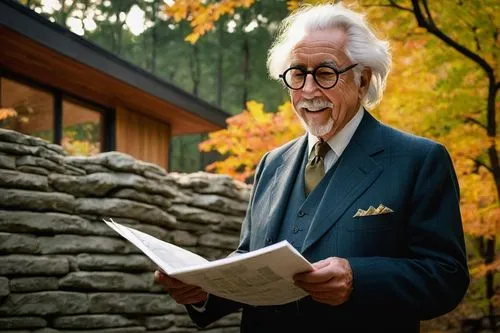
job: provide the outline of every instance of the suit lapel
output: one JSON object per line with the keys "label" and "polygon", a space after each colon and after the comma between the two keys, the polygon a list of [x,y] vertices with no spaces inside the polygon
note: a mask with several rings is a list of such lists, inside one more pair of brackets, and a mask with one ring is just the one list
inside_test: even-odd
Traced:
{"label": "suit lapel", "polygon": [[380,129],[380,125],[369,113],[365,111],[365,115],[356,132],[338,162],[338,166],[327,187],[313,219],[304,243],[302,250],[303,253],[313,244],[317,241],[331,228],[335,225],[343,214],[352,204],[379,176],[383,169],[371,156],[383,150]]}
{"label": "suit lapel", "polygon": [[296,178],[299,173],[299,169],[305,153],[307,145],[307,135],[304,135],[283,154],[282,158],[282,162],[276,170],[273,178],[273,182],[270,189],[271,193],[270,198],[271,199],[270,206],[268,224],[266,231],[266,235],[265,239],[269,239],[276,240],[289,199]]}

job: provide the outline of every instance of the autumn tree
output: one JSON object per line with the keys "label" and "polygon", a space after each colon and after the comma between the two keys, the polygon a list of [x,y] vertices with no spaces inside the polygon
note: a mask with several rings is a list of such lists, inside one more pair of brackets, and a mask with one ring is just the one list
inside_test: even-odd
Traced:
{"label": "autumn tree", "polygon": [[[476,278],[484,277],[487,308],[491,321],[489,326],[494,327],[495,307],[500,304],[500,296],[495,294],[494,273],[500,270],[500,260],[497,256],[496,238],[500,229],[500,166],[497,147],[498,138],[496,112],[496,98],[500,84],[498,80],[498,14],[500,4],[496,1],[443,1],[430,3],[426,0],[397,1],[385,0],[375,2],[363,1],[370,6],[384,7],[385,11],[374,15],[391,15],[396,11],[404,17],[412,17],[411,36],[399,36],[397,43],[403,56],[399,60],[407,63],[396,63],[397,78],[404,79],[404,85],[389,88],[400,97],[391,101],[397,105],[404,101],[404,96],[412,96],[411,102],[419,107],[409,107],[389,108],[388,116],[395,123],[408,122],[413,132],[432,137],[446,145],[450,151],[458,174],[461,190],[461,206],[465,232],[471,236],[472,243],[467,248],[478,255],[471,260],[471,271]],[[405,115],[405,108],[412,113]],[[427,100],[436,100],[430,105]],[[418,118],[413,112],[422,114]],[[417,47],[423,51],[416,53]],[[480,263],[475,258],[482,258]]]}
{"label": "autumn tree", "polygon": [[264,153],[289,141],[305,132],[297,120],[291,103],[288,102],[279,107],[278,111],[274,113],[264,112],[264,104],[253,101],[248,101],[246,110],[239,114],[227,120],[227,129],[210,133],[208,139],[200,144],[200,150],[205,151],[215,150],[224,155],[228,155],[225,159],[208,165],[207,170],[231,175],[236,179],[244,181],[251,177],[254,173],[256,164],[261,158]]}

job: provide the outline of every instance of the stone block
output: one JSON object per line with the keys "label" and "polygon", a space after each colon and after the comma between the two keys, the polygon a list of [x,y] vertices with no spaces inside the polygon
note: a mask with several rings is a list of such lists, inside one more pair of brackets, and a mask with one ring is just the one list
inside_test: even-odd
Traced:
{"label": "stone block", "polygon": [[174,322],[176,327],[180,327],[185,328],[185,327],[190,328],[196,328],[196,326],[187,313],[185,314],[176,314],[174,317]]}
{"label": "stone block", "polygon": [[4,207],[12,209],[39,211],[73,212],[75,205],[75,198],[72,196],[67,194],[50,192],[40,192],[24,190],[10,189],[2,189],[0,192],[0,207]]}
{"label": "stone block", "polygon": [[182,247],[187,246],[195,246],[197,243],[198,237],[193,235],[190,233],[186,231],[180,230],[176,230],[169,233],[168,241],[171,243],[175,244]]}
{"label": "stone block", "polygon": [[150,259],[143,255],[117,255],[111,254],[107,255],[95,254],[79,254],[76,258],[77,265],[80,270],[93,271],[111,271],[115,270],[133,272],[152,271],[156,266]]}
{"label": "stone block", "polygon": [[90,290],[113,291],[148,291],[153,284],[152,273],[145,275],[140,275],[118,272],[74,272],[70,273],[59,280],[59,285],[60,289],[71,290]]}
{"label": "stone block", "polygon": [[89,253],[121,253],[128,252],[129,245],[127,241],[108,237],[90,236],[64,235],[56,235],[52,237],[39,237],[39,246],[41,254],[52,254]]}
{"label": "stone block", "polygon": [[57,333],[139,333],[146,332],[146,328],[141,326],[135,326],[133,327],[128,327],[112,328],[93,330],[77,330],[79,331],[71,330],[58,330]]}
{"label": "stone block", "polygon": [[113,189],[121,187],[134,187],[138,184],[143,184],[146,180],[142,177],[134,174],[126,173],[93,173],[88,175],[78,176],[51,174],[49,178],[50,185],[59,191],[69,193],[78,196],[95,196],[99,197],[104,196]]}
{"label": "stone block", "polygon": [[248,202],[236,201],[222,196],[216,195],[199,195],[194,197],[190,203],[190,205],[213,211],[219,212],[232,215],[239,216],[246,213],[248,206]]}
{"label": "stone block", "polygon": [[38,253],[38,241],[37,237],[31,235],[25,234],[21,234],[0,232],[0,253],[6,253],[10,254],[21,253]]}
{"label": "stone block", "polygon": [[66,172],[63,166],[48,159],[43,158],[29,155],[25,155],[17,158],[16,161],[16,165],[18,168],[22,166],[26,166],[37,167],[43,168],[52,172],[61,173]]}
{"label": "stone block", "polygon": [[58,279],[55,277],[20,277],[18,278],[12,278],[9,283],[10,288],[12,292],[30,292],[41,291],[58,290]]}
{"label": "stone block", "polygon": [[201,209],[196,207],[192,207],[184,204],[173,204],[168,210],[168,212],[176,216],[177,220],[182,221],[193,222],[203,224],[217,224],[224,219],[224,215],[219,213],[210,212],[205,209]]}
{"label": "stone block", "polygon": [[169,315],[154,316],[146,317],[144,323],[147,329],[150,330],[155,330],[166,329],[172,327],[174,324],[175,316],[177,315],[171,314],[167,314]]}
{"label": "stone block", "polygon": [[126,188],[120,190],[113,194],[113,197],[132,200],[141,202],[153,205],[164,208],[169,208],[171,205],[171,201],[164,196],[156,194],[147,193],[130,188]]}
{"label": "stone block", "polygon": [[0,141],[10,142],[11,143],[15,143],[32,146],[42,146],[47,147],[49,143],[47,141],[37,137],[32,136],[16,131],[8,129],[0,128]]}
{"label": "stone block", "polygon": [[175,217],[174,217],[157,207],[129,200],[121,199],[110,199],[106,198],[102,199],[88,198],[80,198],[76,200],[76,212],[83,214],[97,214],[103,216],[120,217],[136,219],[140,221],[170,228],[176,228],[177,224]]}
{"label": "stone block", "polygon": [[47,322],[45,319],[38,317],[28,317],[24,316],[22,317],[4,317],[0,318],[0,328],[5,329],[19,329],[32,328],[30,329],[37,328],[42,328],[47,326]]}
{"label": "stone block", "polygon": [[10,291],[9,283],[9,279],[5,277],[0,277],[0,297],[3,297],[9,295]]}
{"label": "stone block", "polygon": [[88,302],[87,295],[82,293],[59,291],[45,291],[43,292],[32,293],[14,294],[11,293],[0,307],[0,315],[17,316],[30,316],[34,315],[39,316],[63,314],[76,314],[88,312]]}
{"label": "stone block", "polygon": [[138,314],[166,314],[171,312],[176,303],[167,294],[161,295],[138,293],[97,293],[93,294],[89,294],[89,313],[115,313]]}
{"label": "stone block", "polygon": [[15,164],[16,158],[17,157],[0,153],[0,168],[5,169],[12,169],[12,170],[16,168],[16,162]]}
{"label": "stone block", "polygon": [[21,255],[15,254],[13,255],[0,256],[0,275],[63,275],[68,273],[69,269],[69,264],[67,258],[56,258],[27,255]]}
{"label": "stone block", "polygon": [[50,213],[0,210],[0,231],[11,232],[45,234],[63,234],[92,235],[116,235],[116,233],[112,230],[103,222],[91,222],[79,216],[60,213]]}
{"label": "stone block", "polygon": [[50,174],[50,171],[46,169],[40,167],[28,166],[21,166],[17,168],[18,171],[23,172],[29,174],[35,174],[39,175],[46,176]]}
{"label": "stone block", "polygon": [[198,243],[203,246],[218,248],[225,249],[236,249],[238,245],[239,241],[239,237],[213,233],[208,233],[200,236]]}
{"label": "stone block", "polygon": [[123,316],[119,315],[95,314],[90,315],[82,315],[64,316],[58,317],[53,320],[53,327],[60,329],[70,329],[74,330],[89,329],[111,328],[120,327],[131,326],[135,326],[139,325],[139,321],[134,319],[129,319]]}

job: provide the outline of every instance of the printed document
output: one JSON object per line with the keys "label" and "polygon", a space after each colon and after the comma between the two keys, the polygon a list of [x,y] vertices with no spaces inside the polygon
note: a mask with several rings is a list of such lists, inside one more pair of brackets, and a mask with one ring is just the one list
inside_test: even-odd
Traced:
{"label": "printed document", "polygon": [[280,242],[251,252],[240,254],[235,254],[225,258],[213,261],[209,261],[194,253],[177,246],[158,239],[152,236],[132,228],[117,223],[110,219],[104,221],[107,225],[136,246],[167,274],[185,283],[198,286],[207,292],[214,295],[251,305],[280,305],[305,297],[307,293],[293,284],[293,276],[297,273],[312,271],[313,267],[301,254],[286,241]]}

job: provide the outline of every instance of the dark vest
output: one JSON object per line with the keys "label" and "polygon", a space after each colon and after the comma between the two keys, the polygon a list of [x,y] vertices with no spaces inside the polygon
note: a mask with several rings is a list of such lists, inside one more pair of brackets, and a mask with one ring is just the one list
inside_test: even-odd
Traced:
{"label": "dark vest", "polygon": [[278,237],[278,241],[286,240],[300,252],[312,220],[316,212],[317,208],[332,177],[338,164],[339,160],[330,168],[315,189],[311,192],[306,199],[304,189],[304,172],[308,157],[306,148],[306,153],[303,159],[302,164],[295,178],[295,182],[290,195],[287,206]]}

